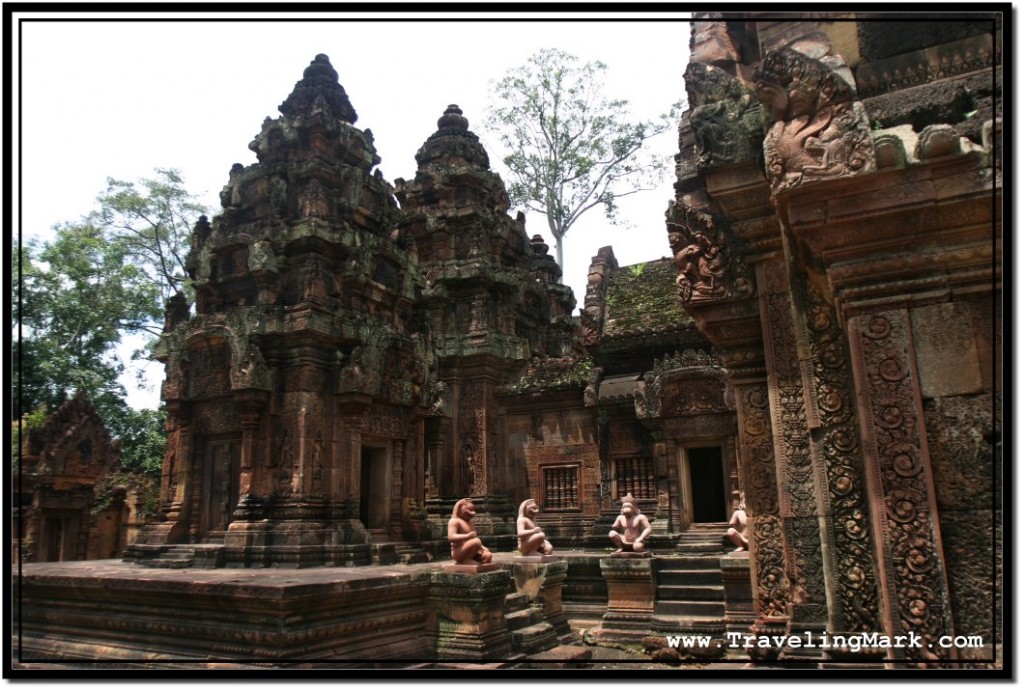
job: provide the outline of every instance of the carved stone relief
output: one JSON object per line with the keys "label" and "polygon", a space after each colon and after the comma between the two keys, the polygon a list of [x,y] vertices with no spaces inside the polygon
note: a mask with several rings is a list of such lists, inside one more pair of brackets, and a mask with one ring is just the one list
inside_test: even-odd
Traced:
{"label": "carved stone relief", "polygon": [[711,299],[721,299],[748,296],[752,291],[752,282],[749,270],[739,257],[732,252],[728,235],[721,219],[716,218],[709,212],[685,206],[679,201],[670,206],[667,216],[669,243],[673,252],[673,260],[678,272],[676,282],[679,296],[684,304]]}
{"label": "carved stone relief", "polygon": [[741,466],[745,475],[746,500],[751,522],[751,561],[757,586],[756,592],[757,614],[763,617],[786,616],[790,593],[790,585],[787,577],[776,478],[768,388],[766,382],[737,385],[737,409],[739,420],[739,444],[741,451]]}
{"label": "carved stone relief", "polygon": [[740,81],[721,69],[691,61],[684,75],[691,106],[690,123],[694,138],[697,168],[699,172],[722,166],[758,160],[762,155],[764,128],[760,106],[753,92]]}
{"label": "carved stone relief", "polygon": [[834,310],[816,295],[805,282],[804,291],[808,317],[806,325],[812,360],[813,399],[821,431],[820,453],[827,481],[826,511],[830,517],[828,524],[831,568],[835,581],[832,586],[840,606],[833,608],[833,616],[840,631],[876,631],[880,629],[879,612],[878,579],[872,555],[872,528],[863,468],[861,462],[862,454],[857,426],[856,405],[846,341]]}
{"label": "carved stone relief", "polygon": [[[858,359],[861,396],[867,403],[868,453],[877,459],[871,477],[880,510],[882,564],[885,570],[886,592],[892,619],[887,623],[898,633],[915,632],[923,637],[926,646],[913,655],[934,659],[948,659],[949,651],[938,646],[938,638],[953,631],[938,526],[933,523],[931,508],[935,500],[926,440],[921,435],[920,403],[910,358],[909,317],[905,311],[894,310],[852,318],[849,330]],[[903,651],[895,651],[899,657],[909,656]]]}
{"label": "carved stone relief", "polygon": [[862,104],[854,99],[854,89],[840,73],[822,62],[809,58],[791,49],[769,52],[755,76],[757,95],[771,124],[764,143],[765,163],[773,194],[809,182],[847,177],[875,171],[875,158],[869,122]]}

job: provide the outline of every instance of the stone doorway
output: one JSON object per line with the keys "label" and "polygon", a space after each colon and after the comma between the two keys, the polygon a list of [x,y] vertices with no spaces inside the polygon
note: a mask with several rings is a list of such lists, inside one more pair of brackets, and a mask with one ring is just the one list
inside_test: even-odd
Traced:
{"label": "stone doorway", "polygon": [[683,479],[683,490],[685,494],[685,512],[686,524],[723,522],[729,518],[722,447],[718,446],[709,447],[692,447],[681,449],[680,462],[680,474]]}
{"label": "stone doorway", "polygon": [[78,517],[64,513],[53,513],[47,512],[44,517],[40,539],[39,561],[45,561],[49,562],[74,560],[76,556],[78,529]]}
{"label": "stone doorway", "polygon": [[387,448],[374,446],[363,446],[361,452],[360,475],[360,519],[375,541],[387,539],[389,518],[388,509],[390,502],[388,477],[389,473],[389,460]]}
{"label": "stone doorway", "polygon": [[210,441],[205,454],[203,486],[208,489],[202,505],[201,534],[201,541],[216,541],[223,538],[223,534],[227,529],[239,499],[240,449],[240,441],[236,439]]}

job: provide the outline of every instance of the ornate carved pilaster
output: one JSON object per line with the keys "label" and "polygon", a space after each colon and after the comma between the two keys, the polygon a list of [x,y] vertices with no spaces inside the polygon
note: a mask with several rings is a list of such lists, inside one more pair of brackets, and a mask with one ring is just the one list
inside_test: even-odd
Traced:
{"label": "ornate carved pilaster", "polygon": [[748,516],[750,522],[751,578],[754,591],[756,612],[759,617],[786,617],[790,590],[784,555],[781,521],[779,517],[779,501],[767,383],[762,379],[735,383],[739,429],[740,466],[743,470]]}
{"label": "ornate carved pilaster", "polygon": [[169,521],[177,521],[187,517],[193,489],[190,485],[193,474],[192,470],[193,460],[194,438],[191,425],[183,419],[177,428],[177,454],[173,463],[174,471],[171,476],[172,487],[170,487],[172,499],[167,513]]}
{"label": "ornate carved pilaster", "polygon": [[835,310],[816,295],[805,280],[803,284],[802,336],[806,339],[810,357],[810,375],[806,383],[813,428],[820,432],[812,437],[812,455],[824,474],[826,486],[822,496],[825,507],[828,550],[825,566],[826,581],[834,603],[830,611],[829,624],[834,632],[847,633],[879,631],[879,583],[873,558],[871,522],[868,493],[865,483],[857,410],[847,344]]}
{"label": "ornate carved pilaster", "polygon": [[485,406],[485,385],[481,382],[466,382],[460,387],[458,423],[460,427],[458,437],[461,442],[461,447],[457,452],[456,457],[461,466],[456,476],[461,475],[462,483],[461,496],[481,496],[487,492],[487,410]]}
{"label": "ornate carved pilaster", "polygon": [[788,557],[787,563],[791,580],[793,609],[792,624],[802,623],[804,629],[822,628],[828,617],[823,568],[823,546],[821,541],[815,472],[811,454],[806,401],[804,397],[802,364],[796,346],[796,335],[789,289],[788,272],[782,255],[757,264],[757,276],[769,387],[775,459],[779,492],[779,506]]}
{"label": "ornate carved pilaster", "polygon": [[939,636],[954,634],[934,487],[918,377],[914,361],[909,312],[899,309],[853,317],[847,324],[855,366],[857,392],[864,417],[861,422],[869,462],[868,481],[876,509],[874,517],[880,571],[884,579],[882,614],[887,631],[893,635],[915,633],[925,640],[922,649],[891,649],[890,657],[937,660],[949,657],[951,651],[938,646]]}

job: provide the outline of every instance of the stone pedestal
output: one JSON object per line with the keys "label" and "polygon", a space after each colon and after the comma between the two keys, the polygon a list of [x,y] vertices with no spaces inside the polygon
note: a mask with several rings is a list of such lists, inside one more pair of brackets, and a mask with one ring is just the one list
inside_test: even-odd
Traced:
{"label": "stone pedestal", "polygon": [[568,563],[552,555],[537,557],[514,557],[512,570],[517,592],[528,595],[531,602],[535,602],[542,607],[545,619],[555,630],[560,637],[569,635],[571,631],[562,603],[562,589],[568,570]]}
{"label": "stone pedestal", "polygon": [[495,563],[485,564],[459,564],[453,563],[442,566],[442,571],[446,573],[469,574],[474,574],[485,573],[500,570],[501,566]]}
{"label": "stone pedestal", "polygon": [[504,660],[511,654],[511,645],[504,614],[505,595],[509,592],[510,574],[499,567],[495,570],[476,573],[454,572],[446,570],[431,573],[426,629],[432,640],[438,659],[475,660]]}
{"label": "stone pedestal", "polygon": [[629,643],[639,643],[642,637],[650,633],[654,608],[655,591],[653,563],[649,552],[645,552],[646,557],[631,553],[614,554],[600,561],[601,572],[608,586],[608,607],[602,619],[602,623],[595,634],[599,642]]}
{"label": "stone pedestal", "polygon": [[756,617],[750,578],[750,551],[732,552],[720,558],[720,565],[724,588],[727,631],[747,634]]}

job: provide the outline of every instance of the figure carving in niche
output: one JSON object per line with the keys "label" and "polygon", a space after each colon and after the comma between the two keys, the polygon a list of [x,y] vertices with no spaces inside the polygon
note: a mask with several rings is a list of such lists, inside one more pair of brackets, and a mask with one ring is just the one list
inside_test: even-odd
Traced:
{"label": "figure carving in niche", "polygon": [[553,553],[553,547],[540,527],[536,524],[535,519],[540,510],[534,499],[527,499],[520,505],[517,526],[518,549],[523,556],[536,556],[549,555]]}
{"label": "figure carving in niche", "polygon": [[229,522],[233,507],[229,507],[229,498],[228,489],[230,477],[230,451],[229,447],[225,445],[218,446],[215,452],[214,469],[220,479],[219,496],[224,498],[218,507],[220,515],[217,520],[217,524],[224,527]]}
{"label": "figure carving in niche", "polygon": [[314,179],[309,183],[300,199],[300,212],[303,217],[327,218],[328,214],[328,205],[325,191],[319,180]]}
{"label": "figure carving in niche", "polygon": [[173,502],[176,497],[178,483],[176,471],[169,476],[167,487],[166,502]]}
{"label": "figure carving in niche", "polygon": [[428,448],[425,454],[424,483],[424,488],[425,496],[429,498],[436,498],[437,494],[436,484],[434,479],[433,464],[433,450]]}
{"label": "figure carving in niche", "polygon": [[450,414],[450,390],[447,383],[442,380],[438,380],[433,383],[431,390],[432,403],[430,409],[429,415],[433,416]]}
{"label": "figure carving in niche", "polygon": [[[635,497],[630,494],[622,498],[622,508],[609,533],[609,537],[616,549],[614,553],[633,552],[644,552],[646,545],[645,541],[653,530],[647,518],[637,509]],[[616,529],[622,530],[621,534]]]}
{"label": "figure carving in niche", "polygon": [[749,541],[748,518],[745,509],[745,499],[741,492],[738,507],[732,514],[729,520],[729,526],[726,535],[732,544],[736,546],[736,552],[749,550]]}
{"label": "figure carving in niche", "polygon": [[303,274],[303,300],[310,302],[321,304],[327,302],[327,280],[321,259],[315,255],[308,259]]}
{"label": "figure carving in niche", "polygon": [[362,346],[356,346],[349,355],[348,362],[343,368],[340,374],[340,392],[357,390],[365,380],[365,371],[363,363],[364,358]]}
{"label": "figure carving in niche", "polygon": [[175,429],[176,424],[173,418],[169,418],[168,425],[168,438],[163,466],[165,467],[168,479],[167,490],[165,496],[167,502],[173,501],[176,487],[176,463],[178,444],[178,435]]}
{"label": "figure carving in niche", "polygon": [[471,499],[465,498],[457,501],[453,509],[452,516],[448,523],[448,539],[451,545],[451,554],[454,561],[458,564],[489,564],[492,559],[492,554],[483,544],[472,524],[472,520],[475,515],[475,507]]}
{"label": "figure carving in niche", "polygon": [[287,182],[281,177],[275,177],[271,180],[270,187],[270,198],[274,211],[283,216],[287,210]]}
{"label": "figure carving in niche", "polygon": [[317,432],[314,442],[312,452],[312,470],[313,492],[319,494],[323,492],[324,486],[323,449],[322,433]]}
{"label": "figure carving in niche", "polygon": [[285,494],[290,493],[292,489],[293,467],[294,462],[293,457],[293,451],[291,447],[290,433],[286,430],[283,435],[279,451],[280,464],[279,469],[279,487],[281,492]]}
{"label": "figure carving in niche", "polygon": [[466,481],[467,491],[472,492],[476,484],[474,461],[475,451],[472,445],[468,442],[464,445],[463,454],[467,483]]}
{"label": "figure carving in niche", "polygon": [[484,297],[479,295],[474,298],[470,314],[470,318],[469,333],[478,333],[482,332],[486,329]]}
{"label": "figure carving in niche", "polygon": [[253,388],[270,388],[266,381],[268,373],[259,350],[255,345],[250,344],[247,349],[245,357],[239,365],[237,370],[236,387],[240,389]]}
{"label": "figure carving in niche", "polygon": [[584,391],[584,405],[587,407],[593,407],[597,405],[599,400],[599,390],[600,382],[603,376],[604,368],[600,367],[594,367],[591,372],[587,385]]}

